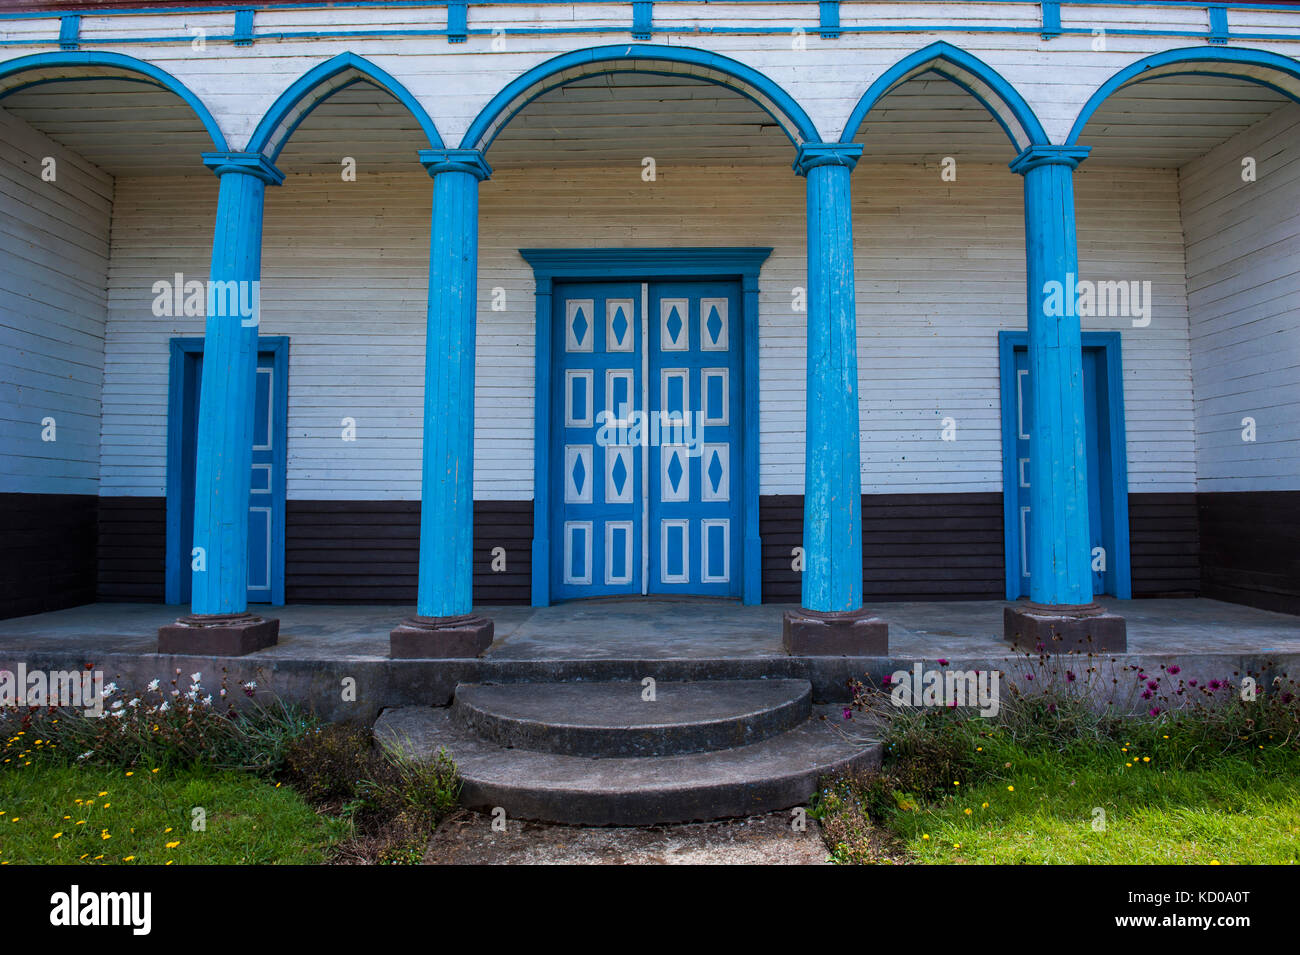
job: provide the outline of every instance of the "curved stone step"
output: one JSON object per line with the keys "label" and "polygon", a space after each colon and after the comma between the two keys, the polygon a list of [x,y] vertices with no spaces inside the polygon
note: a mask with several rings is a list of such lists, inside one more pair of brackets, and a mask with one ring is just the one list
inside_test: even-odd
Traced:
{"label": "curved stone step", "polygon": [[463,685],[457,688],[451,711],[453,720],[483,738],[505,747],[581,756],[606,757],[676,755],[742,746],[786,732],[808,718],[811,708],[811,684],[805,680],[777,679],[670,683],[657,683],[654,701],[644,701],[640,682],[564,683],[538,683],[507,685]]}
{"label": "curved stone step", "polygon": [[815,708],[813,718],[784,733],[747,746],[675,756],[596,758],[504,748],[482,739],[454,722],[446,708],[406,707],[383,711],[375,726],[376,738],[426,760],[443,748],[454,758],[464,781],[462,804],[481,810],[503,807],[509,817],[579,825],[646,825],[707,820],[769,812],[808,804],[821,776],[880,765],[881,746],[876,740],[845,735],[858,728],[852,722],[841,727],[837,709]]}

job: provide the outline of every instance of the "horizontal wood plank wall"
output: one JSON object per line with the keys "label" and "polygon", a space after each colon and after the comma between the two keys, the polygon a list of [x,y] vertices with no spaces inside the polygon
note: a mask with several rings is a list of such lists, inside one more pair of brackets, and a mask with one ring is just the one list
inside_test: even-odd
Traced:
{"label": "horizontal wood plank wall", "polygon": [[91,495],[0,493],[0,619],[49,611],[91,602],[95,595],[96,512],[98,499]]}
{"label": "horizontal wood plank wall", "polygon": [[[1181,189],[1187,244],[1187,273],[1199,492],[1300,490],[1300,106],[1291,104],[1181,169]],[[1243,181],[1243,158],[1255,159],[1255,182]],[[1247,417],[1254,420],[1254,440],[1243,440]]]}
{"label": "horizontal wood plank wall", "polygon": [[1213,492],[1198,494],[1201,546],[1201,575],[1203,596],[1300,615],[1300,491],[1258,491],[1254,492]]}
{"label": "horizontal wood plank wall", "polygon": [[[286,515],[286,602],[295,603],[413,604],[416,599],[420,503],[412,501],[317,501],[289,500]],[[532,502],[526,501],[476,501],[474,509],[474,599],[479,605],[529,603],[531,581]],[[504,547],[505,569],[499,572],[492,570],[492,549]]]}
{"label": "horizontal wood plank wall", "polygon": [[161,602],[164,598],[165,574],[166,503],[163,497],[100,497],[98,514],[98,549],[97,600],[112,602]]}
{"label": "horizontal wood plank wall", "polygon": [[[0,108],[0,448],[0,491],[66,495],[98,493],[100,431],[112,178]],[[44,434],[43,420],[54,419],[54,434]],[[48,168],[54,181],[42,178]]]}
{"label": "horizontal wood plank wall", "polygon": [[[937,167],[863,163],[854,173],[864,491],[869,494],[1001,492],[1001,456],[997,332],[1025,326],[1022,182],[1002,165],[963,163],[958,183],[943,183]],[[516,251],[525,246],[773,245],[760,279],[760,477],[763,495],[802,493],[805,315],[793,309],[794,290],[806,285],[802,183],[787,167],[662,164],[655,183],[642,183],[639,162],[625,168],[502,169],[482,188],[475,452],[475,499],[524,500],[532,497],[534,352],[532,272]],[[332,176],[294,176],[268,194],[261,305],[262,334],[290,336],[288,498],[304,500],[417,499],[419,490],[430,189],[427,174],[363,173],[354,184]],[[1084,273],[1095,279],[1151,278],[1158,294],[1151,328],[1133,329],[1126,319],[1090,319],[1088,329],[1119,329],[1123,335],[1130,484],[1135,491],[1194,491],[1194,450],[1176,175],[1168,170],[1101,167],[1080,174],[1080,256]],[[104,395],[103,484],[105,494],[162,494],[164,480],[167,337],[202,334],[201,318],[158,318],[150,312],[152,282],[178,272],[203,277],[210,248],[216,178],[119,179]],[[958,441],[942,441],[942,419],[956,419]],[[356,421],[356,441],[339,440],[345,416]]]}

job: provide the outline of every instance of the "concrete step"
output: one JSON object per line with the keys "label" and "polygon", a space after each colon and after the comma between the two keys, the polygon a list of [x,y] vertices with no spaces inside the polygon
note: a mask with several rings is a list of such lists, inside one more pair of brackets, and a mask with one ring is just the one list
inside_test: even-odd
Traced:
{"label": "concrete step", "polygon": [[452,719],[463,728],[500,746],[576,756],[611,757],[678,755],[748,745],[789,730],[808,719],[811,709],[811,685],[807,680],[779,679],[657,683],[653,702],[642,699],[643,686],[637,681],[596,683],[540,683],[516,685],[460,685],[451,708]]}
{"label": "concrete step", "polygon": [[811,718],[784,732],[747,745],[681,755],[601,758],[506,748],[481,737],[452,718],[449,708],[403,707],[383,711],[375,726],[376,738],[425,760],[444,748],[456,762],[464,781],[462,803],[486,811],[501,806],[509,817],[579,825],[613,825],[632,826],[709,820],[761,813],[807,805],[821,776],[849,770],[878,767],[882,748],[853,722],[844,722],[837,707],[814,707]]}

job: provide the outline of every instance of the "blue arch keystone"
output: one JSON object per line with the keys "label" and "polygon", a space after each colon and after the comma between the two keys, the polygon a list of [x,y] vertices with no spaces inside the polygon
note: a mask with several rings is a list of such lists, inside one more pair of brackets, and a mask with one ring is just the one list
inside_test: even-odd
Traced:
{"label": "blue arch keystone", "polygon": [[[0,99],[16,90],[58,80],[120,78],[93,71],[97,69],[135,74],[122,79],[144,79],[173,93],[182,99],[195,114],[212,140],[214,151],[223,152],[228,150],[227,139],[203,101],[175,76],[145,61],[120,53],[96,51],[63,51],[29,55],[0,63]],[[25,74],[49,71],[66,71],[66,75],[48,75],[32,78]],[[88,70],[83,76],[78,70]]]}
{"label": "blue arch keystone", "polygon": [[[1206,46],[1168,50],[1142,58],[1117,72],[1092,94],[1078,115],[1066,141],[1066,145],[1075,145],[1091,117],[1106,99],[1119,90],[1131,84],[1170,76],[1193,75],[1212,75],[1240,79],[1273,89],[1300,103],[1300,61],[1277,53],[1247,48]],[[1268,76],[1259,75],[1260,68],[1268,72]]]}
{"label": "blue arch keystone", "polygon": [[627,72],[674,75],[720,85],[748,98],[774,118],[794,145],[822,140],[808,113],[780,85],[756,69],[731,58],[696,48],[641,44],[626,44],[590,48],[569,52],[543,62],[510,82],[479,113],[462,139],[462,147],[486,150],[511,118],[536,98],[563,84],[597,75]]}
{"label": "blue arch keystone", "polygon": [[1018,152],[1030,146],[1047,144],[1049,140],[1038,118],[1016,88],[993,68],[975,56],[945,42],[936,42],[905,57],[880,76],[863,95],[854,109],[840,138],[840,142],[849,142],[856,138],[867,115],[884,96],[906,81],[927,72],[935,72],[959,86],[978,100],[1000,125]]}
{"label": "blue arch keystone", "polygon": [[431,148],[443,148],[443,142],[432,119],[417,99],[398,81],[384,70],[357,54],[345,52],[319,64],[296,81],[273,103],[261,120],[249,140],[246,151],[261,153],[274,162],[297,128],[315,108],[339,90],[358,82],[368,81],[382,88],[408,109],[420,126]]}

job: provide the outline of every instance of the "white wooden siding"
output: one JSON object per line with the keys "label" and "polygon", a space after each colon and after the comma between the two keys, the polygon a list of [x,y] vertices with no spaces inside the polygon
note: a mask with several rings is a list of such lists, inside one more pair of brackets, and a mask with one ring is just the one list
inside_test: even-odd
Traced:
{"label": "white wooden siding", "polygon": [[[0,447],[0,492],[96,494],[99,472],[100,399],[103,368],[109,221],[112,203],[113,179],[0,108]],[[54,418],[56,441],[42,441],[42,419]],[[55,159],[55,181],[41,179],[45,157]]]}
{"label": "white wooden siding", "polygon": [[[1291,105],[1183,168],[1181,186],[1186,234],[1191,347],[1194,375],[1199,487],[1200,491],[1300,490],[1300,152],[1300,107]],[[1256,182],[1242,181],[1243,159],[1256,160]],[[1256,441],[1243,441],[1243,418],[1256,420]]]}
{"label": "white wooden siding", "polygon": [[[957,183],[942,183],[937,166],[863,164],[854,173],[864,486],[868,492],[988,491],[1001,488],[997,331],[1025,323],[1022,181],[1002,165],[962,163]],[[504,170],[482,186],[474,492],[478,498],[518,499],[532,496],[534,351],[532,272],[516,252],[521,247],[696,246],[773,246],[761,276],[761,480],[763,493],[802,492],[805,316],[792,309],[793,288],[805,286],[804,183],[785,166],[659,166],[656,183],[642,182],[640,164]],[[405,175],[293,177],[268,193],[263,263],[262,334],[290,336],[289,495],[295,498],[419,498],[424,323],[431,185],[421,169]],[[1092,321],[1087,328],[1123,328],[1131,485],[1136,490],[1191,490],[1194,485],[1191,394],[1176,174],[1166,169],[1085,168],[1078,176],[1081,259],[1085,278],[1153,280],[1157,301],[1151,328],[1133,329],[1128,319]],[[201,335],[202,320],[153,317],[151,283],[179,272],[205,278],[217,181],[213,178],[119,179],[114,227],[105,387],[103,493],[160,495],[164,484],[167,338],[177,334]],[[957,442],[940,441],[942,417],[958,421]],[[357,441],[340,441],[342,418],[356,419]],[[491,307],[498,287],[504,296],[504,311]]]}

